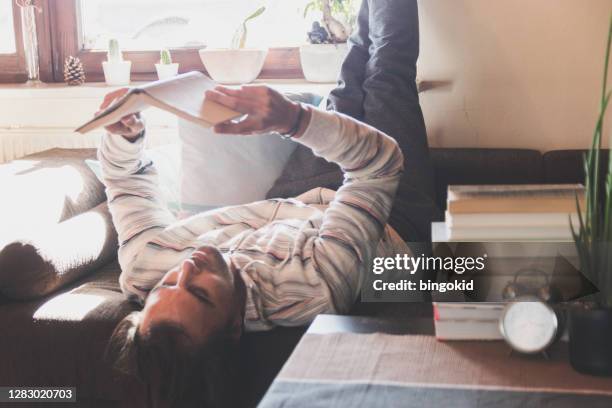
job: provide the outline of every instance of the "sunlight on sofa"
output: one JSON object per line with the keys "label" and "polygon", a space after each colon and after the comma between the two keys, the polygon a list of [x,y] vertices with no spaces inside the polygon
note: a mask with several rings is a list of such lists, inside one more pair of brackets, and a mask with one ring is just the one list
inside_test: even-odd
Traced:
{"label": "sunlight on sofa", "polygon": [[106,301],[105,297],[97,295],[73,293],[66,293],[55,297],[42,305],[33,315],[34,320],[53,320],[76,321],[81,321],[91,312],[100,306]]}

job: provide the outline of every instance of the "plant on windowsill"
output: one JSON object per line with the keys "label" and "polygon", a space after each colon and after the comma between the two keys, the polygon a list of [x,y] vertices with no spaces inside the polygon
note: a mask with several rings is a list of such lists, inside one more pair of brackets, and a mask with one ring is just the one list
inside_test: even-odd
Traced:
{"label": "plant on windowsill", "polygon": [[155,66],[159,80],[169,79],[177,75],[179,68],[179,63],[173,63],[170,51],[166,49],[160,50],[160,61]]}
{"label": "plant on windowsill", "polygon": [[249,83],[255,80],[259,75],[263,67],[268,50],[259,48],[246,48],[248,36],[248,23],[258,17],[265,12],[266,8],[262,6],[245,18],[236,30],[231,43],[231,48],[227,49],[201,49],[199,52],[200,57],[208,73],[215,81],[226,84],[236,84]]}
{"label": "plant on windowsill", "polygon": [[129,85],[130,81],[131,61],[125,61],[119,46],[118,40],[112,38],[109,42],[107,53],[107,60],[102,63],[106,83],[110,86],[122,86]]}
{"label": "plant on windowsill", "polygon": [[[602,158],[602,137],[604,129],[603,123],[612,92],[607,90],[607,85],[612,36],[612,14],[609,25],[599,117],[596,125],[591,148],[585,158],[585,176],[586,208],[582,209],[577,203],[580,224],[577,230],[572,230],[581,265],[581,271],[600,291],[594,295],[594,301],[570,309],[570,360],[573,367],[580,372],[597,375],[612,375],[612,160],[609,161],[607,175],[600,171],[600,165]],[[601,188],[605,183],[605,188]]]}
{"label": "plant on windowsill", "polygon": [[348,47],[346,43],[354,25],[356,16],[355,0],[314,0],[308,3],[304,11],[305,19],[313,11],[319,11],[322,19],[313,21],[311,31],[307,32],[309,44],[300,47],[300,56],[305,78],[311,82],[335,82],[339,75],[342,64],[348,52]]}

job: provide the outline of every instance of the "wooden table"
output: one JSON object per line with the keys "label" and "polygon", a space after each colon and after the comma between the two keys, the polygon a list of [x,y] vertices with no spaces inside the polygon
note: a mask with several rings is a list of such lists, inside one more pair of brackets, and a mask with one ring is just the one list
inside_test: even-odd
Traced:
{"label": "wooden table", "polygon": [[288,407],[375,407],[589,407],[612,407],[612,378],[590,377],[575,372],[568,364],[566,343],[556,345],[551,351],[549,361],[541,356],[525,356],[509,353],[509,347],[503,342],[439,342],[433,336],[433,325],[431,319],[394,320],[324,315],[316,319],[300,342],[259,405],[263,408]]}

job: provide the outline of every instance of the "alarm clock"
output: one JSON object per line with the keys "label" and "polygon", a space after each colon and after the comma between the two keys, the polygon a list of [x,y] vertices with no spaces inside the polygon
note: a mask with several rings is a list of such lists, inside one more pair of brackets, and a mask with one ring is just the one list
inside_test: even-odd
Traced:
{"label": "alarm clock", "polygon": [[536,297],[521,297],[512,302],[508,303],[505,307],[500,318],[499,325],[502,336],[512,349],[518,352],[528,354],[532,354],[544,352],[556,339],[559,332],[560,320],[557,314],[551,306]]}
{"label": "alarm clock", "polygon": [[[508,300],[513,300],[522,297],[529,296],[536,297],[541,300],[547,302],[552,302],[560,300],[561,296],[556,286],[551,283],[549,276],[546,272],[536,268],[523,268],[516,272],[512,281],[508,282],[502,292],[503,299]],[[539,278],[541,283],[533,282]]]}

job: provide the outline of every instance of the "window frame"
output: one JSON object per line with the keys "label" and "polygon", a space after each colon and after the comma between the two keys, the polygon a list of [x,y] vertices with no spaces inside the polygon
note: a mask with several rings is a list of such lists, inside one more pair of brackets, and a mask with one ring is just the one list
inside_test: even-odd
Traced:
{"label": "window frame", "polygon": [[27,78],[25,62],[25,54],[23,46],[23,42],[21,28],[21,14],[18,6],[11,0],[13,15],[13,19],[14,27],[16,52],[9,54],[0,54],[0,82],[5,83],[20,82],[24,82]]}
{"label": "window frame", "polygon": [[[81,49],[82,39],[82,30],[80,26],[79,9],[80,0],[42,0],[48,19],[48,30],[50,41],[41,48],[41,54],[51,54],[51,75],[53,80],[57,82],[63,82],[63,66],[65,59],[69,56],[76,56],[82,61],[88,82],[104,81],[102,63],[106,58],[106,51]],[[298,47],[284,47],[280,48],[270,48],[259,79],[303,79],[304,75],[302,71]],[[157,79],[154,64],[158,62],[159,56],[159,51],[123,51],[125,59],[132,61],[132,73],[131,77],[133,81],[144,81]],[[199,57],[198,48],[171,48],[173,60],[180,64],[180,73],[195,70],[206,72]],[[41,67],[43,62],[41,58]]]}
{"label": "window frame", "polygon": [[[0,55],[0,83],[22,83],[27,81],[27,71],[25,57],[25,52],[23,42],[21,18],[21,11],[14,0],[10,0],[13,8],[13,18],[16,47],[16,52],[12,54],[6,54]],[[41,13],[36,13],[37,36],[39,51],[39,65],[40,69],[39,73],[40,79],[44,82],[54,82],[53,68],[51,63],[52,59],[52,55],[50,25],[50,11],[49,4],[55,0],[37,0],[34,4],[40,8]]]}

